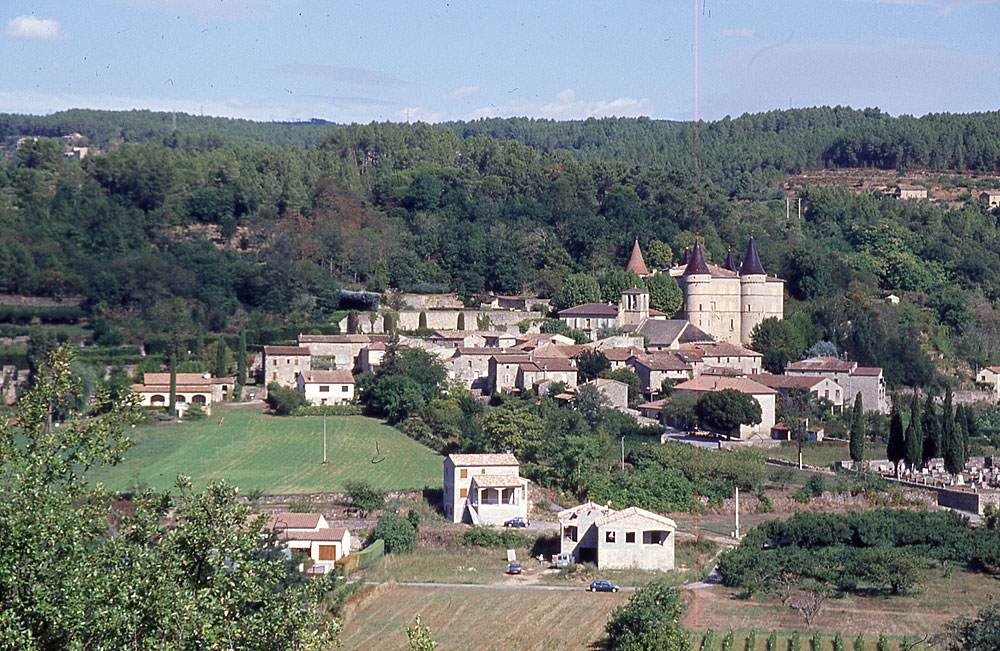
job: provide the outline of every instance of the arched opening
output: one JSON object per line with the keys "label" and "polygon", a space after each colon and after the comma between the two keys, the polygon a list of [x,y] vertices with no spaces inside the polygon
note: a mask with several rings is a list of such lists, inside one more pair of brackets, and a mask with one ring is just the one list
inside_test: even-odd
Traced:
{"label": "arched opening", "polygon": [[164,405],[166,401],[165,397],[163,395],[155,394],[151,397],[151,405]]}
{"label": "arched opening", "polygon": [[176,397],[176,402],[178,403],[182,403],[182,404],[187,402],[185,396],[178,394]]}
{"label": "arched opening", "polygon": [[191,402],[194,404],[204,405],[206,402],[206,396],[198,394],[193,396]]}

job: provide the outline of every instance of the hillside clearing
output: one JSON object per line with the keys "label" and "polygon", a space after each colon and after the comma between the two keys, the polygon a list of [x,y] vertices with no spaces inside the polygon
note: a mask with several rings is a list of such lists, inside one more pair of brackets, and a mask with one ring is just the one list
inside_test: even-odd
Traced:
{"label": "hillside clearing", "polygon": [[259,408],[215,406],[214,416],[203,421],[138,427],[130,433],[135,444],[126,454],[125,461],[116,467],[94,470],[88,476],[92,482],[102,481],[110,490],[122,490],[147,485],[158,490],[170,489],[178,474],[190,476],[196,489],[213,480],[223,479],[240,487],[244,493],[257,490],[267,494],[302,494],[343,491],[347,481],[365,480],[383,490],[411,490],[440,485],[442,480],[442,459],[437,454],[394,429],[369,418],[358,416],[327,418],[327,465],[322,465],[323,443],[323,419],[319,417],[277,417],[263,414]]}

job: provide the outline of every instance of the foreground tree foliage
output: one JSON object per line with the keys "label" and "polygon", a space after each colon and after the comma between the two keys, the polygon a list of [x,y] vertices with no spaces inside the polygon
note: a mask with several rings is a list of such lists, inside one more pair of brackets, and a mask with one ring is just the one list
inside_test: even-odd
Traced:
{"label": "foreground tree foliage", "polygon": [[680,620],[685,610],[679,590],[663,581],[650,582],[636,591],[627,603],[618,607],[612,612],[606,628],[610,648],[625,651],[691,651],[694,647],[690,634],[681,627]]}
{"label": "foreground tree foliage", "polygon": [[971,619],[964,617],[954,620],[947,625],[947,632],[937,640],[943,648],[949,651],[977,651],[985,649],[1000,649],[1000,606],[994,604],[982,608],[975,617]]}
{"label": "foreground tree foliage", "polygon": [[196,493],[186,479],[179,479],[176,498],[147,492],[136,497],[130,509],[114,508],[111,496],[85,482],[88,468],[118,462],[131,444],[122,431],[139,417],[132,401],[115,401],[100,387],[95,393],[89,415],[69,411],[67,420],[55,426],[51,416],[62,405],[71,403],[77,390],[67,349],[58,349],[51,357],[30,391],[18,403],[15,418],[3,423],[0,439],[0,603],[0,648],[31,649],[309,649],[337,643],[339,621],[322,621],[319,600],[331,583],[325,580],[306,582],[274,543],[260,536],[262,521],[255,521],[247,508],[236,503],[236,490],[220,482]]}

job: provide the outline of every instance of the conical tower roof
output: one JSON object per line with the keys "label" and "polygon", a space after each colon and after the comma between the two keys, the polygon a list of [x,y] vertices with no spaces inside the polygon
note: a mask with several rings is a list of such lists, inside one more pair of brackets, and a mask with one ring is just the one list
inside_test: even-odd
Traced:
{"label": "conical tower roof", "polygon": [[689,263],[690,259],[690,252],[688,248],[685,248],[683,254],[681,262],[681,266],[685,266]]}
{"label": "conical tower roof", "polygon": [[754,237],[751,235],[748,247],[741,267],[739,272],[741,276],[758,274],[759,275],[767,275],[760,261],[758,253],[755,244]]}
{"label": "conical tower roof", "polygon": [[634,243],[630,257],[625,269],[627,271],[633,271],[641,276],[648,276],[649,272],[641,252],[637,238]]}
{"label": "conical tower roof", "polygon": [[684,276],[695,274],[710,274],[710,272],[704,258],[700,245],[700,240],[696,237],[694,247],[688,264],[684,272]]}
{"label": "conical tower roof", "polygon": [[727,258],[724,267],[726,269],[734,272],[738,271],[733,258],[731,247],[727,253]]}

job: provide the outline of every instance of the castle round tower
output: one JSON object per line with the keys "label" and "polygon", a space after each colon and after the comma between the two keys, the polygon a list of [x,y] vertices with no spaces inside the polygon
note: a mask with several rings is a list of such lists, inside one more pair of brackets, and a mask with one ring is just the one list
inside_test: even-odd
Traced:
{"label": "castle round tower", "polygon": [[712,277],[703,255],[697,236],[687,265],[682,276],[685,286],[685,312],[687,320],[695,326],[701,328],[708,327],[711,316],[710,298]]}
{"label": "castle round tower", "polygon": [[[768,286],[766,273],[761,263],[752,235],[742,264],[740,268],[741,303],[740,340],[744,345],[750,342],[752,332],[755,326],[768,317],[775,316],[774,301],[771,290]],[[778,318],[782,318],[779,309]]]}

